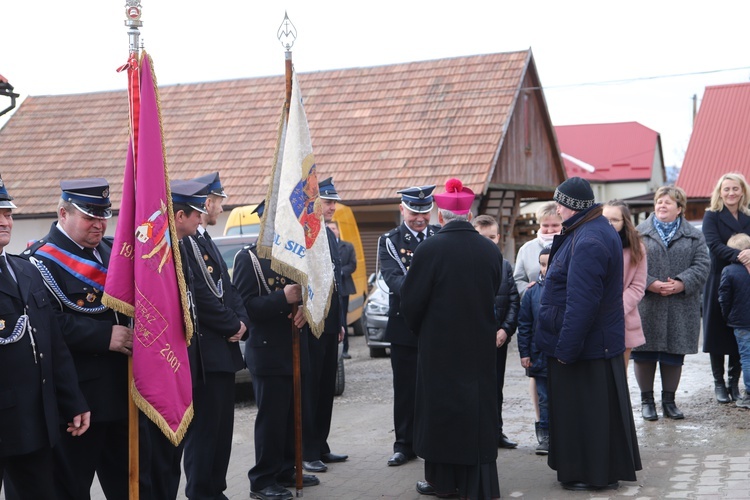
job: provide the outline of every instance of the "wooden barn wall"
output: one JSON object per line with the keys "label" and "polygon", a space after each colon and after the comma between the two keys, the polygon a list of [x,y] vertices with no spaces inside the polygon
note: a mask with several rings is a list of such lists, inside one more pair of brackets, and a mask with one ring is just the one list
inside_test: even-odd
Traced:
{"label": "wooden barn wall", "polygon": [[531,186],[557,186],[562,180],[557,172],[555,158],[558,154],[553,131],[551,136],[545,124],[545,113],[542,112],[543,104],[541,97],[541,90],[532,90],[535,85],[527,74],[524,80],[522,89],[511,117],[508,130],[503,142],[497,167],[491,179],[491,184]]}

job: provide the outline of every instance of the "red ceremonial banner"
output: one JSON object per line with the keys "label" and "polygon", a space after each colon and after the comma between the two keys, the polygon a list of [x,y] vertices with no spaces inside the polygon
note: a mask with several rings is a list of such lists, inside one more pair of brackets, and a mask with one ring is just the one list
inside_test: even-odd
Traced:
{"label": "red ceremonial banner", "polygon": [[[192,333],[184,276],[177,242],[162,132],[158,92],[148,56],[144,51],[141,61],[138,124],[130,131],[138,130],[136,141],[131,135],[124,177],[122,202],[103,298],[105,304],[134,318],[133,361],[133,397],[136,404],[163,432],[176,446],[183,439],[193,415],[191,375],[187,349]],[[131,91],[131,113],[134,113],[134,97]],[[128,71],[138,71],[132,64]]]}

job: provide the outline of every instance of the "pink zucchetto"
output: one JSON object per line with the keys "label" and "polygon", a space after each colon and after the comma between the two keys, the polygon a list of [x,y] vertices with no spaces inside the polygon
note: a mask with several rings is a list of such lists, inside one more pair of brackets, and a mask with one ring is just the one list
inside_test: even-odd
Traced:
{"label": "pink zucchetto", "polygon": [[450,211],[458,215],[463,215],[469,212],[474,201],[475,195],[473,191],[463,186],[463,184],[459,179],[451,178],[445,183],[445,193],[434,194],[434,198],[438,208]]}

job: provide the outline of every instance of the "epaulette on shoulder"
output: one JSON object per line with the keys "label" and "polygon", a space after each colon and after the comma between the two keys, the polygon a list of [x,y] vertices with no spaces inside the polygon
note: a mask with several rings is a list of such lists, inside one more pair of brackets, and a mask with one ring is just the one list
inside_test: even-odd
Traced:
{"label": "epaulette on shoulder", "polygon": [[397,227],[383,234],[382,237],[386,238],[390,238],[390,237],[395,235],[399,233],[399,227]]}
{"label": "epaulette on shoulder", "polygon": [[33,256],[39,248],[41,248],[47,241],[43,238],[32,243],[20,254],[23,258],[27,258]]}

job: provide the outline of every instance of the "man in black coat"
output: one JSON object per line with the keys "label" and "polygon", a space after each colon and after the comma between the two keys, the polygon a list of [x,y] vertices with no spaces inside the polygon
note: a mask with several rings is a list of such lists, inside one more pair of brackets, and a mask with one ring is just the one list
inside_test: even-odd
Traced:
{"label": "man in black coat", "polygon": [[[249,335],[245,345],[245,361],[251,374],[256,403],[258,410],[255,421],[254,438],[256,463],[248,472],[251,490],[250,497],[262,500],[290,500],[294,496],[284,487],[290,487],[295,483],[294,418],[292,335],[292,323],[300,329],[300,370],[303,378],[309,370],[309,359],[308,336],[303,308],[299,306],[296,316],[292,317],[293,304],[301,304],[302,294],[300,285],[272,270],[268,259],[258,257],[256,245],[252,244],[244,247],[235,257],[233,276],[233,281],[243,300],[250,322],[248,326]],[[318,477],[311,475],[303,475],[303,487],[319,485]],[[254,212],[262,216],[265,203],[260,203]]]}
{"label": "man in black coat", "polygon": [[[174,224],[182,268],[177,268],[176,272],[182,274],[185,281],[190,319],[194,333],[188,351],[193,386],[197,384],[201,367],[199,358],[201,337],[197,333],[199,328],[195,304],[196,291],[195,286],[196,279],[189,264],[189,255],[184,242],[187,237],[195,234],[201,223],[201,215],[205,214],[206,188],[205,184],[190,180],[172,180],[170,186],[174,217]],[[140,413],[139,488],[140,500],[173,500],[177,498],[180,480],[182,459],[186,439],[175,446],[155,423]]]}
{"label": "man in black coat", "polygon": [[[304,383],[308,424],[304,426],[303,437],[304,446],[303,457],[303,467],[310,472],[327,472],[327,463],[344,462],[349,455],[331,453],[327,440],[331,425],[338,361],[338,343],[343,340],[346,314],[342,309],[340,300],[341,280],[341,265],[335,234],[327,227],[326,232],[331,256],[335,282],[328,313],[325,319],[323,332],[318,339],[310,331],[308,341],[310,356],[310,372]],[[323,210],[323,218],[326,223],[331,222],[336,209],[336,205],[340,198],[336,190],[331,177],[319,182],[319,195]]]}
{"label": "man in black coat", "polygon": [[[357,267],[357,261],[355,249],[352,243],[345,241],[340,238],[340,233],[338,221],[332,220],[326,223],[327,227],[331,230],[336,238],[341,266],[341,280],[339,293],[342,313],[345,319],[348,312],[350,295],[356,293],[356,288],[352,276]],[[352,357],[348,353],[348,335],[346,321],[344,322],[343,359],[349,359]]]}
{"label": "man in black coat", "polygon": [[104,237],[111,214],[108,182],[102,178],[84,178],[60,181],[61,195],[57,211],[58,219],[52,226],[48,234],[30,246],[21,255],[36,265],[47,285],[47,294],[76,367],[80,388],[92,412],[91,428],[83,437],[75,438],[66,434],[55,448],[55,481],[59,499],[87,499],[95,473],[107,498],[128,500],[128,358],[132,353],[133,332],[129,325],[130,319],[106,307],[101,302],[112,246],[111,240]]}
{"label": "man in black coat", "polygon": [[53,447],[59,443],[61,429],[78,440],[89,429],[90,413],[83,395],[79,389],[75,366],[61,333],[41,276],[34,266],[19,257],[6,254],[4,249],[10,242],[13,223],[12,210],[16,207],[0,178],[0,312],[0,399],[4,402],[0,417],[0,475],[11,482],[13,493],[21,498],[57,498],[53,481],[54,467]]}
{"label": "man in black coat", "polygon": [[390,356],[393,375],[394,403],[394,427],[396,439],[393,448],[394,453],[387,462],[389,466],[400,466],[417,457],[413,449],[414,408],[417,366],[417,338],[405,323],[400,310],[401,295],[400,290],[410,265],[413,253],[424,239],[432,236],[439,230],[439,226],[429,225],[430,215],[433,205],[432,193],[435,186],[414,187],[398,191],[402,196],[400,208],[403,219],[402,224],[380,237],[378,243],[378,253],[379,269],[390,291],[389,302],[389,317],[384,338],[390,342]]}
{"label": "man in black coat", "polygon": [[494,299],[502,279],[502,256],[497,246],[474,230],[470,222],[474,193],[454,178],[446,182],[446,192],[434,195],[443,228],[417,250],[401,289],[401,306],[406,323],[418,338],[418,365],[415,406],[414,451],[425,460],[425,480],[416,483],[419,494],[447,497],[458,494],[460,498],[500,498],[496,463],[497,451],[496,348],[497,325],[494,310]]}
{"label": "man in black coat", "polygon": [[185,438],[184,466],[187,481],[186,496],[190,499],[221,499],[227,486],[226,475],[230,458],[233,432],[235,391],[235,373],[243,368],[244,364],[238,343],[245,334],[249,322],[242,299],[231,281],[226,264],[205,226],[214,226],[222,210],[222,202],[226,197],[217,171],[193,180],[206,185],[205,213],[201,215],[201,223],[196,234],[183,238],[182,242],[193,277],[194,297],[198,321],[197,335],[199,340],[191,344],[191,350],[199,349],[195,357],[198,363],[193,369],[193,400],[194,416]]}

